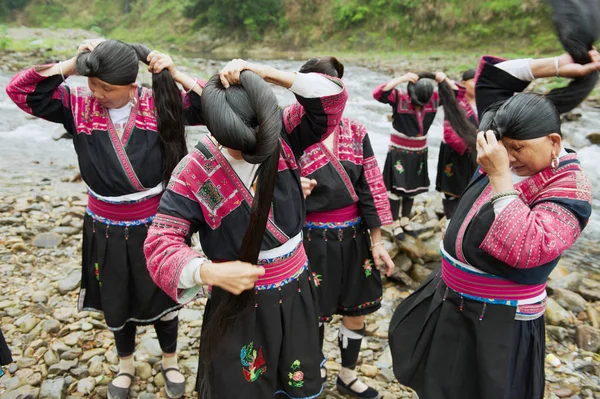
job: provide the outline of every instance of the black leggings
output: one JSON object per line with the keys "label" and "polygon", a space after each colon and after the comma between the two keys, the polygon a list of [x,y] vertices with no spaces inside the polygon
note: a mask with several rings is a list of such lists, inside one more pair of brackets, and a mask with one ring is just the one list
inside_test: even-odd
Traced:
{"label": "black leggings", "polygon": [[[166,321],[159,320],[154,323],[154,326],[162,351],[169,354],[176,352],[177,346],[178,322],[178,316],[173,319]],[[119,357],[127,357],[133,354],[135,349],[136,324],[129,322],[120,330],[114,332],[116,346]]]}
{"label": "black leggings", "polygon": [[402,200],[389,200],[390,204],[391,211],[394,221],[399,220],[400,206],[402,204],[402,217],[409,217],[414,203],[414,198],[410,197],[402,197]]}

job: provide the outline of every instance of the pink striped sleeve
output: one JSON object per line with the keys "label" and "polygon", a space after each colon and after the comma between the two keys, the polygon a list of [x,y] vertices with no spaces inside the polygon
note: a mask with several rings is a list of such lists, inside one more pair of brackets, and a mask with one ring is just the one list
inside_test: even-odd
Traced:
{"label": "pink striped sleeve", "polygon": [[372,195],[376,210],[382,226],[388,225],[393,223],[387,192],[381,170],[374,155],[370,157],[363,160],[363,164],[364,174]]}
{"label": "pink striped sleeve", "polygon": [[[178,289],[179,279],[184,268],[192,259],[200,257],[200,254],[186,244],[185,239],[189,232],[190,224],[187,220],[172,216],[158,213],[155,218],[149,230],[144,246],[144,252],[146,257],[148,270],[153,280],[162,290],[179,303],[193,299],[195,295],[190,295],[184,290]],[[196,287],[196,291],[200,291],[200,287]]]}
{"label": "pink striped sleeve", "polygon": [[388,83],[383,83],[375,88],[373,92],[373,98],[378,101],[384,103],[389,104],[393,106],[398,103],[398,90],[394,89],[387,91],[382,90]]}
{"label": "pink striped sleeve", "polygon": [[508,205],[496,218],[480,246],[480,248],[495,258],[515,268],[530,268],[543,265],[557,258],[576,241],[581,232],[579,223],[575,215],[557,203],[551,202],[542,202],[530,209],[521,199],[517,198]]}

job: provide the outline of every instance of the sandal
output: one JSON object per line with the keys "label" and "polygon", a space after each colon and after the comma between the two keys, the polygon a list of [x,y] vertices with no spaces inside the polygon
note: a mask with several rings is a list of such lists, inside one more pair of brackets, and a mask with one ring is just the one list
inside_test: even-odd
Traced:
{"label": "sandal", "polygon": [[393,229],[393,234],[395,238],[399,241],[403,241],[405,238],[405,233],[402,227],[398,226],[394,228]]}
{"label": "sandal", "polygon": [[364,399],[380,399],[380,395],[378,391],[370,387],[368,387],[365,391],[361,392],[354,391],[351,386],[356,383],[360,379],[358,378],[354,379],[353,381],[346,385],[341,379],[338,375],[336,382],[337,390],[341,393],[345,395],[349,395],[353,397]]}
{"label": "sandal", "polygon": [[123,388],[115,386],[112,381],[108,384],[107,397],[109,399],[126,399],[129,397],[129,393],[130,387],[133,382],[134,376],[128,373],[118,373],[115,379],[122,376],[129,378],[130,382],[130,386],[126,388]]}
{"label": "sandal", "polygon": [[161,372],[165,382],[165,391],[169,399],[177,399],[182,397],[185,392],[185,381],[180,383],[173,382],[167,378],[167,373],[170,371],[176,371],[183,375],[178,367],[173,367],[165,369],[161,367]]}

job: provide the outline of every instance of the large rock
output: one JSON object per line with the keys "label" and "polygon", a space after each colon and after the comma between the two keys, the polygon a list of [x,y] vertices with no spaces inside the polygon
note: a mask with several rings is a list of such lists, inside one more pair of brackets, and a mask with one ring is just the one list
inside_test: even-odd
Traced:
{"label": "large rock", "polygon": [[34,392],[33,394],[34,390],[30,385],[25,385],[15,390],[8,392],[3,393],[2,395],[2,399],[32,399],[35,397]]}
{"label": "large rock", "polygon": [[545,315],[546,319],[549,324],[559,326],[566,326],[570,325],[572,321],[571,314],[557,303],[553,298],[548,298],[547,307]]}
{"label": "large rock", "polygon": [[591,133],[586,136],[586,137],[592,144],[596,145],[600,145],[600,133],[598,132],[594,132],[596,133]]}
{"label": "large rock", "polygon": [[558,326],[554,326],[548,325],[550,326],[546,326],[546,330],[549,336],[553,338],[557,341],[563,343],[564,343],[567,338],[569,337],[569,332],[566,328]]}
{"label": "large rock", "polygon": [[409,276],[419,284],[423,283],[429,276],[432,272],[431,270],[422,266],[418,264],[414,264],[410,272],[409,271]]}
{"label": "large rock", "polygon": [[60,329],[61,328],[61,324],[58,320],[52,319],[47,319],[49,320],[44,320],[41,325],[42,331],[51,334],[57,333]]}
{"label": "large rock", "polygon": [[61,294],[66,294],[74,290],[79,287],[81,279],[81,271],[72,271],[68,276],[60,281],[58,285],[58,289]]}
{"label": "large rock", "polygon": [[557,288],[554,290],[553,299],[560,305],[566,309],[576,313],[583,311],[586,307],[586,303],[585,299],[578,294],[563,288]]}
{"label": "large rock", "polygon": [[49,375],[62,375],[69,371],[71,369],[77,366],[78,362],[78,360],[76,359],[71,361],[65,360],[60,360],[59,363],[53,365],[49,367],[48,372]]}
{"label": "large rock", "polygon": [[53,248],[59,246],[62,241],[62,236],[57,233],[51,232],[49,233],[42,233],[38,235],[34,238],[33,245],[39,248]]}
{"label": "large rock", "polygon": [[66,384],[64,378],[58,378],[53,380],[46,380],[42,382],[40,394],[40,399],[64,399]]}
{"label": "large rock", "polygon": [[577,344],[581,349],[592,352],[598,352],[600,349],[600,329],[595,328],[584,324],[577,325],[577,332],[576,336],[577,340]]}
{"label": "large rock", "polygon": [[577,272],[573,272],[575,273],[571,273],[565,277],[554,281],[548,281],[548,285],[547,285],[549,293],[552,294],[554,289],[561,288],[566,289],[573,292],[577,291],[581,284],[585,276],[581,273]]}
{"label": "large rock", "polygon": [[96,379],[92,377],[88,377],[78,381],[77,386],[77,392],[85,395],[89,395],[94,389],[96,385]]}
{"label": "large rock", "polygon": [[179,320],[182,321],[188,322],[192,321],[201,320],[203,317],[203,313],[202,311],[186,308],[184,308],[180,310],[179,315]]}
{"label": "large rock", "polygon": [[590,301],[596,302],[600,301],[600,282],[595,281],[588,278],[581,279],[581,285],[579,286],[577,291],[581,294],[582,297]]}
{"label": "large rock", "polygon": [[402,252],[408,255],[412,259],[421,259],[425,256],[426,250],[422,242],[416,238],[406,235],[405,239],[399,242],[400,247]]}

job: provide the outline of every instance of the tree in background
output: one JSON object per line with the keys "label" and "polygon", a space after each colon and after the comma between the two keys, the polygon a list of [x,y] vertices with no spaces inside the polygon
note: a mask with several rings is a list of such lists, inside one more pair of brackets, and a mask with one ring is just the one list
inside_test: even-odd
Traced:
{"label": "tree in background", "polygon": [[19,10],[25,7],[30,0],[0,0],[0,20],[9,20],[12,15],[14,11]]}
{"label": "tree in background", "polygon": [[280,0],[191,0],[190,6],[185,10],[188,17],[195,19],[195,27],[200,28],[207,26],[214,28],[217,34],[237,34],[241,37],[245,37],[256,40],[261,39],[264,33],[272,29],[281,29],[285,24],[284,11]]}

